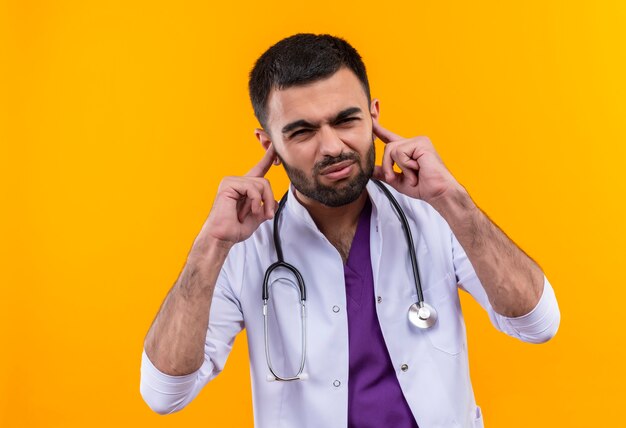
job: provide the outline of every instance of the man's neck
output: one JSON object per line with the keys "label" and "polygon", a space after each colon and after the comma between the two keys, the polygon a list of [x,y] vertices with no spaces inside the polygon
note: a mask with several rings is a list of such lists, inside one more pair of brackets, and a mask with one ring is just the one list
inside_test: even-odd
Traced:
{"label": "man's neck", "polygon": [[353,232],[357,226],[360,214],[369,195],[365,189],[355,201],[339,207],[330,207],[323,204],[306,196],[294,189],[296,198],[307,210],[320,231],[332,242],[335,237],[342,234],[342,231]]}

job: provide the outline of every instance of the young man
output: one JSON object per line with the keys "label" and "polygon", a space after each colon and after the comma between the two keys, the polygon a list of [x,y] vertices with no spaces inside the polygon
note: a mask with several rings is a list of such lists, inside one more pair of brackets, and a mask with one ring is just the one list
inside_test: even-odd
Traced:
{"label": "young man", "polygon": [[[226,177],[220,185],[211,212],[193,244],[183,271],[166,298],[147,335],[142,356],[141,394],[150,407],[162,415],[182,409],[222,370],[236,335],[245,327],[249,346],[256,427],[480,427],[484,425],[470,383],[464,321],[459,303],[458,288],[467,291],[485,308],[495,328],[529,343],[548,341],[558,330],[560,315],[553,289],[540,268],[488,219],[447,169],[427,137],[402,138],[379,125],[379,100],[371,99],[365,68],[358,53],[344,40],[327,35],[297,34],[275,44],[258,59],[250,75],[250,96],[261,127],[255,133],[267,153],[245,177]],[[370,178],[383,180],[405,214],[413,236],[424,300],[437,311],[437,319],[430,328],[418,328],[409,321],[409,307],[419,300],[408,245],[400,218],[386,193]],[[272,165],[282,163],[291,183],[275,237],[273,220],[278,206],[265,175]],[[297,268],[306,284],[306,311],[301,306],[297,274],[282,267],[265,276],[267,268],[278,260],[278,240],[284,260]],[[375,166],[374,137],[386,143],[382,166]],[[264,279],[270,294],[264,294]],[[264,309],[262,296],[269,301]]]}

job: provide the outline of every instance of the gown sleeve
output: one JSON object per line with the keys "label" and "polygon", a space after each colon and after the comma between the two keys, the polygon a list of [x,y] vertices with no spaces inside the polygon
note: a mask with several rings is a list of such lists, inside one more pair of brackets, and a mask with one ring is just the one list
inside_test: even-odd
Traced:
{"label": "gown sleeve", "polygon": [[560,322],[560,312],[554,290],[545,275],[542,294],[538,303],[531,311],[518,317],[508,317],[495,312],[490,303],[486,292],[475,272],[474,268],[461,245],[452,231],[450,231],[452,242],[453,261],[457,282],[459,287],[470,294],[488,313],[491,323],[499,330],[511,336],[529,343],[543,343],[552,338],[557,332]]}
{"label": "gown sleeve", "polygon": [[[172,376],[159,371],[149,359],[144,348],[142,353],[140,373],[140,393],[147,405],[155,412],[163,415],[179,411],[192,401],[204,386],[222,371],[237,334],[244,328],[244,320],[240,302],[232,288],[240,290],[244,261],[242,250],[243,245],[236,245],[232,249],[218,277],[211,302],[208,329],[204,349],[204,362],[196,372],[180,376]],[[239,268],[234,268],[239,264]]]}

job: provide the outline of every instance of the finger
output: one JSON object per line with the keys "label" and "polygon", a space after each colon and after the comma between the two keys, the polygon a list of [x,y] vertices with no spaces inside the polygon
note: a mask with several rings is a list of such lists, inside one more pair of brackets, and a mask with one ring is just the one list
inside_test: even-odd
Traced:
{"label": "finger", "polygon": [[413,187],[417,185],[418,181],[418,177],[416,172],[410,168],[402,168],[401,166],[403,176],[402,179],[404,181],[406,180]]}
{"label": "finger", "polygon": [[260,194],[256,192],[254,196],[250,198],[251,200],[251,204],[250,208],[253,216],[257,216],[262,213],[263,210],[262,205],[262,199]]}
{"label": "finger", "polygon": [[273,144],[270,144],[263,157],[245,176],[252,177],[264,177],[269,170],[276,159],[276,153],[274,149]]}
{"label": "finger", "polygon": [[269,181],[262,177],[249,177],[247,178],[242,178],[244,186],[249,186],[255,189],[256,193],[246,193],[252,195],[256,199],[258,194],[258,201],[254,202],[258,205],[249,205],[254,215],[260,218],[264,217],[267,219],[271,219],[276,211],[275,207],[276,203]]}
{"label": "finger", "polygon": [[[373,173],[373,177],[377,179],[385,182],[389,184],[388,180],[382,167],[382,166],[375,165]],[[395,171],[394,172],[394,174],[398,174]]]}
{"label": "finger", "polygon": [[398,159],[397,163],[405,166],[412,169],[417,170],[419,169],[419,164],[417,160],[420,155],[419,151],[414,147],[407,145],[403,147],[398,147],[397,151],[399,152]]}
{"label": "finger", "polygon": [[395,171],[393,171],[393,175],[391,180],[388,180],[381,166],[376,165],[374,168],[373,177],[378,179],[388,184],[392,185],[392,187],[396,188],[399,182],[402,178],[402,174]]}
{"label": "finger", "polygon": [[246,198],[242,200],[241,206],[238,210],[238,222],[243,223],[246,218],[250,213],[252,201],[250,198]]}
{"label": "finger", "polygon": [[383,155],[382,161],[381,163],[382,171],[385,177],[385,181],[388,182],[393,181],[395,175],[395,171],[393,169],[394,161],[392,157],[391,150],[393,146],[386,146]]}
{"label": "finger", "polygon": [[254,182],[250,180],[250,181],[240,183],[235,189],[239,196],[241,205],[238,211],[238,220],[242,223],[251,212],[254,217],[255,216],[264,211],[261,205],[262,201],[261,193],[259,188],[260,184]]}
{"label": "finger", "polygon": [[396,151],[397,155],[396,163],[400,168],[405,177],[412,186],[418,185],[417,184],[418,179],[417,172],[419,169],[419,165],[417,161],[404,151]]}
{"label": "finger", "polygon": [[265,216],[269,219],[273,218],[274,214],[276,210],[276,203],[271,186],[268,180],[264,178],[259,178],[258,183],[260,184],[260,188],[259,188],[261,195],[265,212]]}
{"label": "finger", "polygon": [[396,141],[404,140],[404,138],[384,128],[379,124],[377,120],[372,120],[373,127],[373,131],[376,136],[382,141],[387,144],[388,143]]}

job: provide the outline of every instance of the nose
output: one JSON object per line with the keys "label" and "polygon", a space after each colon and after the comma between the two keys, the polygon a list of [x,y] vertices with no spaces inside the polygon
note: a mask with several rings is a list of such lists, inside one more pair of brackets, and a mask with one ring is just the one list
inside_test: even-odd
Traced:
{"label": "nose", "polygon": [[319,144],[319,148],[320,154],[324,157],[337,157],[343,152],[345,145],[333,128],[329,126],[322,126],[318,132]]}

